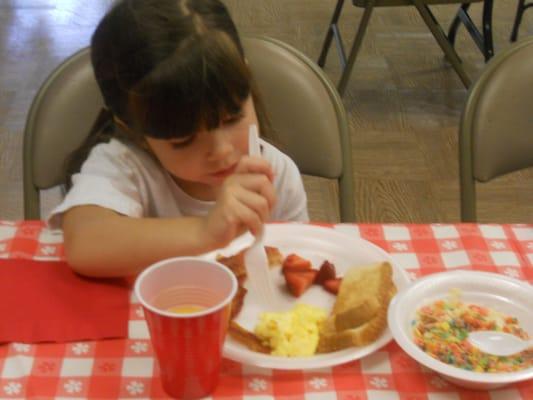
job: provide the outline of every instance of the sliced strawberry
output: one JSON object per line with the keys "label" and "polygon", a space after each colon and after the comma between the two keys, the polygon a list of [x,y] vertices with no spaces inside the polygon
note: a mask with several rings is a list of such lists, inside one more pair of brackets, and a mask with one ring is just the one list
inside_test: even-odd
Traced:
{"label": "sliced strawberry", "polygon": [[324,289],[333,294],[337,295],[342,281],[342,278],[336,278],[334,279],[330,279],[323,282],[322,285]]}
{"label": "sliced strawberry", "polygon": [[299,256],[293,253],[291,254],[290,254],[284,259],[282,267],[283,270],[287,269],[296,270],[300,270],[304,271],[306,270],[310,270],[312,266],[310,261]]}
{"label": "sliced strawberry", "polygon": [[327,260],[322,263],[316,278],[315,283],[321,285],[325,281],[336,278],[336,273],[335,266]]}
{"label": "sliced strawberry", "polygon": [[319,271],[314,270],[296,271],[289,271],[289,270],[283,273],[289,290],[294,297],[300,297],[313,283]]}

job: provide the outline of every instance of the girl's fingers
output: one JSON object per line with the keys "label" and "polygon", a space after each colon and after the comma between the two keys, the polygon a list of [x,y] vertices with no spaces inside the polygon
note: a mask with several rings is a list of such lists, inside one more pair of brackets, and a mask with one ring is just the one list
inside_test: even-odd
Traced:
{"label": "girl's fingers", "polygon": [[241,189],[234,194],[235,199],[241,204],[253,211],[257,214],[262,224],[268,220],[270,213],[271,208],[268,201],[265,197],[257,193],[250,191],[245,190],[241,188]]}
{"label": "girl's fingers", "polygon": [[263,222],[259,214],[254,210],[243,203],[239,202],[233,206],[232,213],[234,216],[235,220],[239,221],[239,226],[245,225],[254,235],[260,231]]}
{"label": "girl's fingers", "polygon": [[245,227],[254,234],[260,231],[263,224],[269,219],[271,211],[275,203],[276,199],[274,187],[272,183],[273,179],[273,173],[270,165],[266,160],[256,157],[246,157],[240,160],[236,173],[226,179],[218,200],[221,207],[220,209],[226,217],[228,222],[235,230],[240,231]]}
{"label": "girl's fingers", "polygon": [[274,206],[276,199],[275,191],[272,184],[264,174],[236,174],[229,178],[228,179],[226,189],[230,192],[236,191],[238,188],[242,188],[247,191],[254,192],[265,198],[267,201],[270,209]]}
{"label": "girl's fingers", "polygon": [[225,193],[220,200],[221,210],[227,222],[233,229],[238,230],[244,225],[254,234],[258,232],[263,224],[269,219],[271,209],[266,198],[256,192],[248,190],[241,186],[235,186]]}
{"label": "girl's fingers", "polygon": [[243,156],[239,162],[235,171],[236,174],[245,174],[249,173],[254,174],[265,174],[272,183],[274,175],[270,163],[266,160],[260,157]]}

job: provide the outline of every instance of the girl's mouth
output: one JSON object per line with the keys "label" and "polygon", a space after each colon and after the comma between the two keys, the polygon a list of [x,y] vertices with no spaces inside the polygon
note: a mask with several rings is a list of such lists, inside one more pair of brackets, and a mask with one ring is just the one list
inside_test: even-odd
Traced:
{"label": "girl's mouth", "polygon": [[210,174],[212,176],[216,178],[225,178],[233,174],[237,166],[237,162],[229,167],[224,169],[222,169]]}

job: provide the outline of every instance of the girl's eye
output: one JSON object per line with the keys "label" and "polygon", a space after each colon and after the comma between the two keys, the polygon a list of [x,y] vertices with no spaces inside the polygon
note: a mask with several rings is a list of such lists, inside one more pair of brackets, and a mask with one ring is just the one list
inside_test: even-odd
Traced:
{"label": "girl's eye", "polygon": [[192,136],[182,141],[176,142],[171,142],[170,144],[173,149],[180,149],[186,147],[192,143],[194,139],[194,136]]}
{"label": "girl's eye", "polygon": [[225,125],[230,125],[235,124],[241,120],[244,116],[242,113],[238,113],[238,114],[231,115],[223,119],[222,124]]}

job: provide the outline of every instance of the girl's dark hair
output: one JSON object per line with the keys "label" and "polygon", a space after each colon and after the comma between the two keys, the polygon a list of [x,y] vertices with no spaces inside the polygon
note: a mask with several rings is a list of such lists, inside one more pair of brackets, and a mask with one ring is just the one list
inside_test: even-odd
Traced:
{"label": "girl's dark hair", "polygon": [[[160,139],[183,138],[191,135],[203,128],[209,130],[217,127],[225,117],[238,113],[247,97],[252,93],[263,132],[266,127],[266,123],[244,54],[237,30],[224,4],[217,0],[123,0],[111,9],[100,22],[91,39],[91,56],[95,77],[104,98],[105,106],[95,122],[84,144],[72,154],[67,167],[69,181],[72,174],[78,171],[93,146],[114,136],[123,137],[146,149],[144,135]],[[113,118],[118,119],[126,125],[128,129],[120,129],[113,123]]]}

